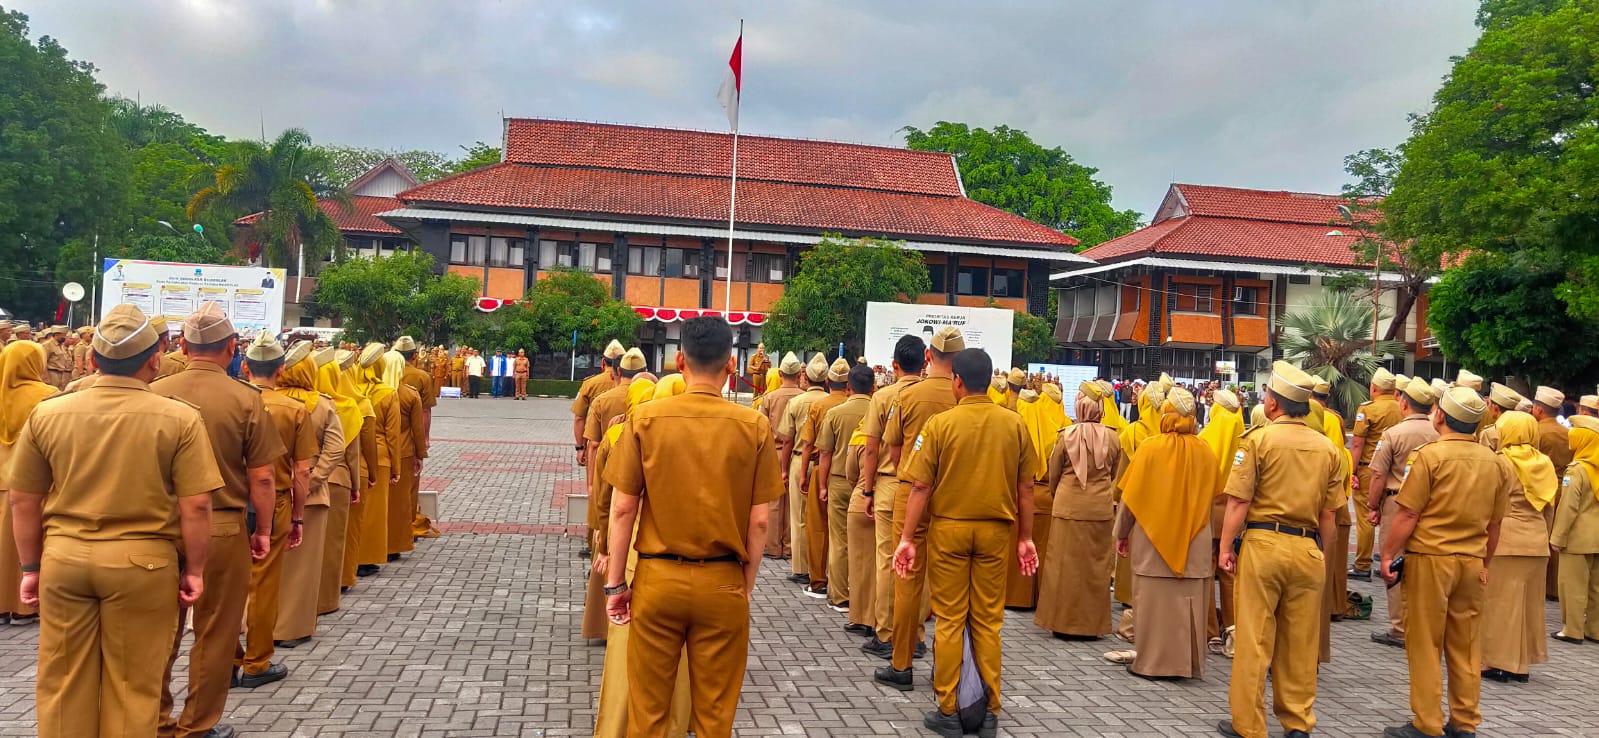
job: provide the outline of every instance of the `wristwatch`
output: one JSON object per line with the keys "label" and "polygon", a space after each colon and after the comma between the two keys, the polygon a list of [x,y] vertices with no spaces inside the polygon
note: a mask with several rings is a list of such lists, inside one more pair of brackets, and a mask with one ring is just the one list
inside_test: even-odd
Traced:
{"label": "wristwatch", "polygon": [[576,445],[574,450],[580,451],[584,450],[585,446],[583,445]]}
{"label": "wristwatch", "polygon": [[297,526],[303,526],[304,522],[302,519],[293,519],[290,524]]}
{"label": "wristwatch", "polygon": [[615,586],[605,585],[603,589],[605,596],[612,596],[619,595],[627,591],[629,587],[627,583],[623,583]]}

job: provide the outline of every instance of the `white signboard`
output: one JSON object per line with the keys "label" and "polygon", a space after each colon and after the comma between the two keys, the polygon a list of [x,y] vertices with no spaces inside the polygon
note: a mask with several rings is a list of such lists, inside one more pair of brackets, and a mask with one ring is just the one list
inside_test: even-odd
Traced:
{"label": "white signboard", "polygon": [[217,301],[230,317],[236,329],[243,335],[253,335],[264,330],[275,334],[280,331],[284,306],[285,269],[127,260],[105,258],[103,263],[101,318],[116,304],[133,304],[152,317],[162,315],[172,328],[206,301]]}
{"label": "white signboard", "polygon": [[1058,378],[1062,391],[1066,414],[1075,421],[1075,400],[1077,389],[1083,382],[1093,380],[1100,376],[1099,367],[1087,365],[1065,365],[1030,363],[1027,370],[1031,374],[1041,374]]}
{"label": "white signboard", "polygon": [[891,366],[894,346],[905,333],[913,333],[927,342],[940,327],[953,326],[962,330],[967,348],[980,348],[987,352],[997,369],[1011,368],[1014,312],[1008,309],[981,308],[895,303],[872,302],[867,305],[865,340],[865,354],[869,365]]}
{"label": "white signboard", "polygon": [[1215,364],[1215,370],[1217,374],[1237,374],[1237,365],[1235,361],[1217,361]]}

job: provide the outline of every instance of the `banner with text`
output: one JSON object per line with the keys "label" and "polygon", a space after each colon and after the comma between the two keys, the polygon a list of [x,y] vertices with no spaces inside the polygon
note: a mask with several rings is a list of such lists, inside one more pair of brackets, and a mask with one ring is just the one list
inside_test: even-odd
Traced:
{"label": "banner with text", "polygon": [[176,330],[183,319],[206,301],[215,301],[221,305],[241,335],[253,335],[265,330],[276,334],[280,330],[283,316],[286,270],[276,268],[159,262],[105,258],[103,263],[101,318],[116,304],[133,304],[152,317],[165,316],[170,328]]}
{"label": "banner with text", "polygon": [[928,342],[939,328],[952,325],[962,331],[967,348],[980,348],[987,352],[997,369],[1009,369],[1011,365],[1014,312],[1008,309],[981,308],[895,303],[872,302],[867,305],[865,340],[865,355],[870,365],[891,366],[894,346],[901,336],[911,333]]}

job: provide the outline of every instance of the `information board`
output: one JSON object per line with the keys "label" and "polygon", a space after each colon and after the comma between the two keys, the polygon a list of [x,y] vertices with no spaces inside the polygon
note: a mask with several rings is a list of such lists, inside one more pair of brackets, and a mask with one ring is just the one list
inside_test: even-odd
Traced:
{"label": "information board", "polygon": [[101,317],[117,304],[133,304],[150,316],[164,316],[170,327],[175,328],[185,317],[207,301],[219,302],[241,335],[251,336],[264,331],[279,333],[282,323],[286,270],[277,268],[175,263],[107,258],[103,262]]}
{"label": "information board", "polygon": [[1041,374],[1058,378],[1063,397],[1066,414],[1075,421],[1075,400],[1077,389],[1083,382],[1093,380],[1099,376],[1098,366],[1082,365],[1068,365],[1031,363],[1027,366],[1029,374]]}
{"label": "information board", "polygon": [[865,335],[865,355],[870,365],[891,366],[894,343],[907,333],[913,333],[928,342],[939,328],[952,326],[961,329],[967,348],[980,348],[987,352],[998,370],[1011,368],[1014,312],[1008,309],[983,308],[876,302],[867,304]]}

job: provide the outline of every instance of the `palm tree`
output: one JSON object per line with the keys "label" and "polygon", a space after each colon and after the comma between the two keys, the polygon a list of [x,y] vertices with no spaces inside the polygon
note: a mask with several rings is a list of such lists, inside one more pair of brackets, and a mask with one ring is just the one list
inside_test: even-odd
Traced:
{"label": "palm tree", "polygon": [[1361,403],[1369,399],[1367,388],[1384,355],[1402,356],[1406,351],[1405,343],[1381,339],[1373,344],[1373,305],[1342,291],[1326,290],[1320,297],[1283,317],[1281,345],[1286,359],[1297,364],[1306,371],[1327,381],[1332,385],[1331,396],[1333,406],[1347,417]]}
{"label": "palm tree", "polygon": [[214,210],[232,214],[261,214],[252,225],[253,237],[247,257],[252,260],[261,257],[268,266],[289,266],[294,263],[297,250],[303,244],[307,260],[315,261],[343,246],[342,238],[333,217],[321,208],[319,200],[330,200],[345,212],[351,212],[353,199],[342,187],[334,185],[332,162],[323,151],[312,146],[310,136],[302,129],[288,129],[269,145],[256,142],[240,142],[229,160],[213,170],[214,183],[193,195],[187,209],[191,219],[201,212]]}

